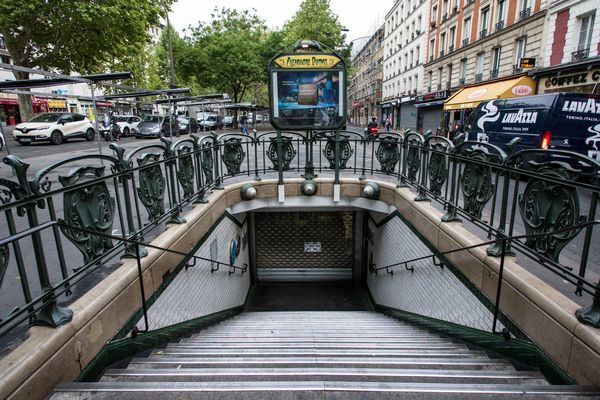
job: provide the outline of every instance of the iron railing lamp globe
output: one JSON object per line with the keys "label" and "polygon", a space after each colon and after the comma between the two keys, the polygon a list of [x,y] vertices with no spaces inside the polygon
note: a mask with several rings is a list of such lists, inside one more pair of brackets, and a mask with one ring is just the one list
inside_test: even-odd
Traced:
{"label": "iron railing lamp globe", "polygon": [[362,196],[369,199],[373,200],[377,200],[379,197],[380,193],[380,189],[377,183],[372,181],[368,181],[365,185],[362,190]]}
{"label": "iron railing lamp globe", "polygon": [[317,182],[311,179],[304,181],[301,186],[301,191],[304,195],[308,196],[312,196],[313,195],[317,192],[318,186],[317,187]]}
{"label": "iron railing lamp globe", "polygon": [[244,200],[252,200],[256,198],[258,194],[256,187],[251,183],[247,183],[242,186],[241,191],[241,198]]}

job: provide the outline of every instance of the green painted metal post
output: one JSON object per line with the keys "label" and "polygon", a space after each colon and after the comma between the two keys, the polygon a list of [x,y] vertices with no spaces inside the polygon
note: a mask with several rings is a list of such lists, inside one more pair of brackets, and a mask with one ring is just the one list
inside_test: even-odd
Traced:
{"label": "green painted metal post", "polygon": [[258,143],[257,130],[253,128],[253,135],[254,139],[253,141],[255,157],[254,162],[255,175],[253,179],[256,181],[261,181],[262,178],[259,176],[258,163]]}
{"label": "green painted metal post", "polygon": [[[590,247],[591,243],[592,233],[594,226],[590,224],[586,229],[583,249],[578,274],[581,278],[585,278]],[[596,212],[598,200],[598,192],[593,192],[591,200],[590,207],[588,215],[588,222],[594,220]],[[575,292],[578,296],[582,296],[582,280],[578,281],[578,286]]]}
{"label": "green painted metal post", "polygon": [[340,144],[339,137],[340,133],[339,129],[336,129],[335,134],[335,173],[334,184],[339,186],[340,182]]}
{"label": "green painted metal post", "polygon": [[215,132],[211,132],[212,137],[213,141],[214,151],[215,178],[215,185],[214,189],[217,190],[224,190],[224,187],[222,185],[222,178],[219,171],[219,164],[220,152],[218,144],[217,136]]}
{"label": "green painted metal post", "polygon": [[447,205],[447,211],[445,215],[441,217],[442,222],[460,222],[463,220],[457,216],[456,205],[456,199],[458,180],[457,174],[458,166],[458,161],[455,156],[454,150],[450,155],[450,161],[452,164],[452,177],[450,181],[451,191],[450,200]]}
{"label": "green painted metal post", "polygon": [[278,170],[278,185],[281,185],[280,186],[284,184],[283,173],[284,162],[283,158],[283,154],[282,137],[281,130],[277,130],[277,148]]}

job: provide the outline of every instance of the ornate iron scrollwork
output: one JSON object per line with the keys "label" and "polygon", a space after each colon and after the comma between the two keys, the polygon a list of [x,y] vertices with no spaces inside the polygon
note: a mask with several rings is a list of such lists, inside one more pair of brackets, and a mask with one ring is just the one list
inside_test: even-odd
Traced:
{"label": "ornate iron scrollwork", "polygon": [[[340,162],[340,169],[344,169],[347,168],[346,164],[353,154],[353,150],[350,144],[348,135],[339,135]],[[333,135],[328,137],[325,147],[322,152],[330,164],[329,168],[335,169],[335,135]]]}
{"label": "ornate iron scrollwork", "polygon": [[400,158],[398,146],[398,139],[394,137],[390,136],[385,136],[381,138],[380,143],[376,152],[376,159],[380,162],[382,171],[387,174],[393,173],[396,165]]}
{"label": "ornate iron scrollwork", "polygon": [[[64,210],[64,220],[66,224],[75,227],[71,228],[61,226],[62,231],[69,241],[73,243],[83,255],[85,264],[100,256],[113,247],[113,243],[110,239],[80,231],[74,228],[83,228],[105,234],[111,235],[115,208],[115,200],[110,195],[106,183],[102,181],[74,190],[66,191],[63,198]],[[87,166],[78,168],[66,175],[57,177],[64,188],[83,183],[88,179],[93,180],[100,178],[104,175],[104,167]]]}
{"label": "ornate iron scrollwork", "polygon": [[431,149],[428,168],[429,184],[429,188],[432,193],[436,195],[441,195],[442,188],[449,175],[449,157],[448,152],[453,146],[451,142],[444,137],[437,136],[433,136],[427,139],[427,143]]}
{"label": "ornate iron scrollwork", "polygon": [[240,172],[240,168],[245,158],[245,153],[243,150],[241,143],[241,139],[237,138],[232,138],[224,140],[223,157],[223,161],[227,169],[228,175],[234,175]]}
{"label": "ornate iron scrollwork", "polygon": [[[574,225],[582,224],[586,221],[586,217],[580,214],[579,194],[575,188],[541,179],[531,179],[527,184],[523,193],[519,194],[519,208],[527,234],[547,233],[545,235],[527,239],[525,244],[539,254],[558,262],[561,251],[582,229],[576,229],[555,233],[555,231],[568,228]],[[565,164],[549,162],[541,164],[531,161],[534,172],[558,179],[572,181],[577,179],[577,173]]]}
{"label": "ornate iron scrollwork", "polygon": [[211,184],[214,180],[214,170],[213,149],[210,143],[203,143],[201,155],[202,155],[201,167],[205,177],[206,184]]}
{"label": "ornate iron scrollwork", "polygon": [[417,180],[417,174],[421,166],[421,157],[422,153],[421,148],[423,145],[423,139],[421,135],[414,133],[409,133],[406,137],[404,143],[406,154],[406,166],[407,170],[406,172],[408,180],[413,182]]}
{"label": "ornate iron scrollwork", "polygon": [[178,180],[184,191],[184,198],[190,198],[194,193],[194,178],[195,174],[194,169],[194,165],[191,153],[192,149],[188,146],[182,146],[178,151],[179,156],[185,155],[178,159],[178,169],[177,176]]}
{"label": "ornate iron scrollwork", "polygon": [[[282,136],[282,142],[283,164],[283,170],[285,171],[289,170],[291,162],[295,157],[297,153],[292,143],[292,138],[290,137]],[[277,137],[271,137],[269,146],[267,151],[267,155],[270,161],[272,162],[274,170],[278,170],[279,166],[277,150]]]}
{"label": "ornate iron scrollwork", "polygon": [[146,167],[139,170],[139,186],[137,190],[140,200],[146,209],[149,215],[149,222],[153,221],[165,213],[164,203],[165,191],[165,178],[162,170],[159,164],[155,164],[160,160],[160,154],[149,153],[138,159],[137,162],[140,167]]}
{"label": "ornate iron scrollwork", "polygon": [[456,153],[469,159],[469,161],[464,161],[464,167],[460,181],[460,185],[464,200],[463,209],[472,216],[478,219],[482,218],[483,209],[494,194],[495,186],[493,182],[492,168],[489,163],[503,164],[506,157],[505,153],[500,149],[495,146],[485,143],[467,141],[460,145]]}

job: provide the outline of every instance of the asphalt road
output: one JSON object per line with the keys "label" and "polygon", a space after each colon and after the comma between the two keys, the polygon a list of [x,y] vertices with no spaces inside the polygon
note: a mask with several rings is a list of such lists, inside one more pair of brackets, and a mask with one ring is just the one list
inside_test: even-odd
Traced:
{"label": "asphalt road", "polygon": [[[11,135],[7,135],[7,146],[0,154],[2,158],[7,154],[7,149],[30,165],[28,176],[31,177],[35,171],[69,157],[98,154],[100,145],[102,154],[113,155],[108,142],[88,142],[79,138],[57,146],[46,144],[19,145],[12,140]],[[0,318],[6,315],[18,305],[22,303],[23,298],[20,278],[12,257],[0,291]],[[580,304],[587,305],[591,303],[590,296],[577,297],[573,294],[574,288],[562,279],[521,254],[517,254],[518,261],[532,272]],[[75,287],[73,296],[62,299],[67,305],[118,267],[120,262],[116,257],[98,268],[93,275]],[[60,279],[60,269],[61,261],[54,245],[55,241],[52,231],[48,230],[42,234],[46,255],[46,261],[50,270],[51,280],[55,282]],[[588,278],[593,281],[600,279],[600,228],[595,228],[588,263]],[[22,251],[29,282],[35,293],[40,291],[31,241],[23,239],[22,244]],[[561,263],[577,268],[581,255],[584,234],[580,233],[562,252]],[[347,163],[348,168],[342,172],[342,176],[356,178],[361,172],[363,149],[362,144],[357,144],[351,157]],[[69,272],[81,264],[82,256],[78,249],[67,240],[63,238],[65,264]],[[291,165],[292,169],[285,174],[286,177],[297,177],[302,173],[306,156],[305,146],[297,142],[297,154]],[[319,170],[329,164],[322,155],[324,151],[322,144],[315,147],[313,152],[316,173],[322,176],[331,175],[331,171]],[[136,139],[131,137],[122,139],[120,143],[128,152],[138,147],[158,143],[158,139]],[[276,177],[269,160],[263,156],[266,148],[258,148],[259,154],[258,166],[268,176]],[[380,168],[375,156],[376,147],[369,143],[366,148],[364,163],[368,169],[372,166],[376,169]],[[53,190],[59,187],[56,177],[65,174],[72,168],[83,163],[61,166],[52,174]],[[148,218],[145,208],[140,206],[136,218],[136,228],[144,227]],[[11,167],[1,163],[0,168],[0,178],[14,179]],[[590,205],[590,197],[588,193],[580,193],[582,213],[586,213]],[[113,234],[118,235],[127,230],[126,226],[119,223],[119,219],[116,215],[113,227]],[[487,239],[486,233],[466,220],[465,224],[483,240]],[[15,216],[17,232],[29,228],[26,218],[19,218]],[[515,234],[525,233],[520,216],[518,213],[515,220]],[[56,198],[55,202],[57,218],[62,218],[64,211],[61,199]],[[164,230],[164,226],[159,226],[143,239],[150,241]],[[0,228],[0,238],[10,236],[3,216]],[[0,348],[9,348],[15,343],[12,339],[0,338]],[[39,210],[40,223],[50,219],[47,209]],[[492,212],[490,202],[484,211],[484,219],[489,219]],[[374,178],[396,182],[396,178],[378,174]],[[248,180],[248,175],[232,177],[233,181]],[[272,130],[268,124],[259,126],[260,132]],[[244,152],[253,154],[252,146],[246,146]],[[496,222],[499,218],[500,206],[494,212]],[[526,183],[520,183],[519,192],[523,190]],[[218,133],[231,133],[230,129],[216,132]],[[108,182],[109,190],[113,191],[112,182]],[[441,209],[438,203],[432,201],[432,205]],[[241,170],[247,169],[246,159]],[[360,133],[359,127],[350,129]],[[598,211],[596,219],[600,218]]]}

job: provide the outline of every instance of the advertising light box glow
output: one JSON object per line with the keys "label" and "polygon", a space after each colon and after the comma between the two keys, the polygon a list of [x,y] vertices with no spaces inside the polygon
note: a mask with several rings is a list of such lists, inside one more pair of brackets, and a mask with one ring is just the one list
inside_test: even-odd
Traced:
{"label": "advertising light box glow", "polygon": [[320,130],[337,129],[343,125],[345,121],[346,100],[345,87],[345,69],[340,58],[329,55],[299,54],[276,57],[270,67],[271,123],[278,129],[311,129]]}

